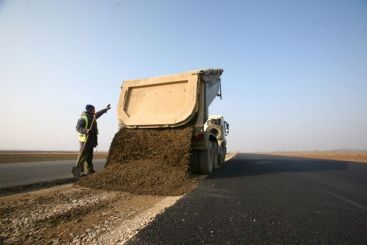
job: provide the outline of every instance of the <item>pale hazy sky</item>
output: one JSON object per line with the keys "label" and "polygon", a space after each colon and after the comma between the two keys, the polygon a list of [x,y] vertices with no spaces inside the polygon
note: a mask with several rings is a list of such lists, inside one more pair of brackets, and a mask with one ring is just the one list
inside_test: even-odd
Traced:
{"label": "pale hazy sky", "polygon": [[123,80],[161,75],[201,68],[222,67],[224,71],[222,78],[223,100],[216,100],[210,109],[213,114],[223,114],[230,124],[229,151],[326,150],[341,148],[367,149],[367,1],[360,0],[300,1],[295,0],[281,1],[193,1],[159,1],[92,1],[0,0],[0,102],[1,106],[0,149],[49,150],[78,150],[75,125],[86,104],[90,103],[101,109],[110,102],[113,110],[99,119],[99,150],[107,150],[117,128],[116,106],[120,87]]}

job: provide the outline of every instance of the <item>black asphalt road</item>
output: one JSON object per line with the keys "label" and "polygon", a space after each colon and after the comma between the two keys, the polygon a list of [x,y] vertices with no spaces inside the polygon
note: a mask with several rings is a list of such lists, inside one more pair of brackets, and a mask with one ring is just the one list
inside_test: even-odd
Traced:
{"label": "black asphalt road", "polygon": [[[75,160],[59,160],[57,161],[48,161],[30,162],[10,163],[6,163],[0,164],[0,188],[6,188],[37,183],[47,181],[52,181],[72,177],[71,170],[75,163]],[[102,168],[105,164],[106,160],[100,159],[94,159],[94,166],[97,171]]]}
{"label": "black asphalt road", "polygon": [[198,188],[184,197],[174,205],[158,216],[153,222],[138,233],[129,244],[367,244],[367,164],[358,164],[339,161],[317,160],[249,154],[239,154],[220,169],[201,182]]}

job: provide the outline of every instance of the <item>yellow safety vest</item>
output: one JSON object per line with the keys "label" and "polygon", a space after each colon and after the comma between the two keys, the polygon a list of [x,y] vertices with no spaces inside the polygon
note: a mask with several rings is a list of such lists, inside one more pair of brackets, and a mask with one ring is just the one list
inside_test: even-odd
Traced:
{"label": "yellow safety vest", "polygon": [[[87,136],[88,135],[79,133],[79,137],[78,137],[80,142],[86,142]],[[84,115],[84,116],[81,117],[85,120],[86,125],[85,123],[85,129],[89,128],[88,127],[88,117]]]}

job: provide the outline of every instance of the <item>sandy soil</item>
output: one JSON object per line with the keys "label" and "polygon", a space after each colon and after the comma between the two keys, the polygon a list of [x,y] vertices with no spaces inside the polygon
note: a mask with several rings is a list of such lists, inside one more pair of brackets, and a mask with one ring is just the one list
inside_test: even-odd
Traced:
{"label": "sandy soil", "polygon": [[140,195],[140,196],[122,192],[103,191],[69,185],[65,185],[57,187],[16,195],[0,197],[0,241],[3,240],[5,244],[63,244],[67,243],[78,244],[90,244],[97,243],[108,244],[125,241],[133,236],[140,229],[165,208],[173,204],[180,197],[171,197]]}
{"label": "sandy soil", "polygon": [[285,156],[292,156],[296,157],[313,158],[321,159],[338,160],[345,161],[360,162],[367,163],[367,152],[277,152],[275,153],[265,153],[267,154]]}
{"label": "sandy soil", "polygon": [[[73,160],[77,159],[79,153],[75,152],[15,152],[8,151],[6,152],[0,152],[0,164],[2,163],[25,162],[42,161],[63,160]],[[106,159],[107,157],[107,152],[95,152],[94,155],[94,159]]]}

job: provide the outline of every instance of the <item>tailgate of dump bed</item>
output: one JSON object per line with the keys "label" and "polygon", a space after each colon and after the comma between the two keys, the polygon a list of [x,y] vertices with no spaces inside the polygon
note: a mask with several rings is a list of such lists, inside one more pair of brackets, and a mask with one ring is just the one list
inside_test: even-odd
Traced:
{"label": "tailgate of dump bed", "polygon": [[196,71],[168,76],[145,79],[124,81],[121,91],[118,108],[118,114],[119,120],[122,126],[130,128],[137,127],[153,128],[158,127],[176,127],[186,124],[193,116],[197,103],[199,74]]}

